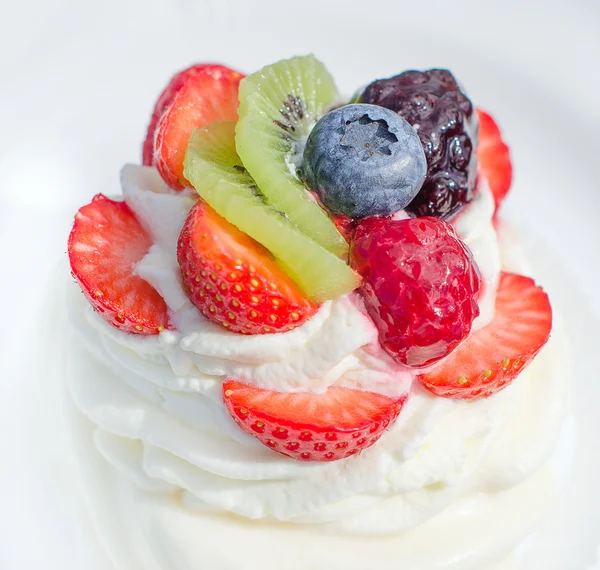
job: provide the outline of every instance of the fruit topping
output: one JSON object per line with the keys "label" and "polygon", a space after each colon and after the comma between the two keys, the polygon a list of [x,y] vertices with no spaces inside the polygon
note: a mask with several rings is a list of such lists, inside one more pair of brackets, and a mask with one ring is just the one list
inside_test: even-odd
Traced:
{"label": "fruit topping", "polygon": [[243,164],[270,203],[289,218],[304,233],[329,251],[342,258],[347,256],[348,246],[325,211],[310,198],[296,173],[296,167],[302,156],[304,143],[312,127],[337,98],[337,91],[332,78],[323,65],[311,55],[280,61],[246,77],[240,84],[239,120],[236,127],[236,145]]}
{"label": "fruit topping", "polygon": [[153,242],[126,203],[111,200],[98,193],[91,202],[78,210],[68,241],[68,253],[73,275],[92,306],[104,320],[124,332],[147,335],[157,334],[168,326],[167,306],[164,300],[150,284],[134,273],[135,266],[147,253]]}
{"label": "fruit topping", "polygon": [[477,108],[479,120],[479,141],[476,151],[481,174],[486,178],[495,201],[496,211],[510,189],[512,178],[512,165],[508,146],[502,140],[501,133],[494,119],[487,113]]}
{"label": "fruit topping", "polygon": [[317,306],[308,300],[288,275],[284,272],[266,249],[223,218],[204,202],[198,202],[191,210],[182,229],[178,242],[177,257],[190,299],[205,317],[237,333],[252,334],[283,332],[291,330],[304,322],[315,313]]}
{"label": "fruit topping", "polygon": [[205,128],[195,131],[191,138],[185,161],[185,174],[204,200],[218,213],[239,229],[268,249],[285,271],[311,300],[318,301],[336,298],[355,289],[360,281],[359,276],[343,261],[312,240],[278,210],[266,200],[249,174],[242,165],[235,148],[234,133],[235,125],[231,123],[215,123]]}
{"label": "fruit topping", "polygon": [[407,396],[392,398],[380,394],[332,386],[323,394],[299,392],[289,393],[275,392],[248,385],[235,380],[226,380],[223,385],[223,395],[225,404],[229,413],[242,429],[254,436],[267,447],[298,460],[309,461],[332,461],[352,456],[373,445],[398,417]]}
{"label": "fruit topping", "polygon": [[351,264],[363,277],[361,292],[368,312],[378,328],[380,345],[398,362],[413,367],[427,366],[450,354],[469,334],[474,319],[479,313],[477,300],[480,283],[479,272],[471,253],[448,223],[438,218],[425,217],[390,221],[385,218],[368,218],[358,223],[351,246]]}
{"label": "fruit topping", "polygon": [[548,340],[552,326],[552,311],[547,294],[529,277],[502,272],[497,293],[494,318],[487,326],[475,332],[446,359],[418,378],[428,389],[439,396],[461,399],[470,399],[490,396],[508,385],[534,357]]}
{"label": "fruit topping", "polygon": [[425,72],[408,71],[394,77],[373,82],[365,90],[360,98],[361,102],[385,107],[395,111],[416,129],[423,146],[428,166],[426,179],[417,196],[406,209],[417,216],[446,217],[471,200],[476,184],[477,172],[475,150],[477,142],[477,117],[471,102],[461,90],[452,74],[445,69],[433,69]]}
{"label": "fruit topping", "polygon": [[379,215],[390,215],[406,207],[413,199],[419,190],[425,177],[427,165],[422,145],[415,130],[396,113],[386,108],[372,105],[355,104],[344,106],[328,113],[319,120],[311,132],[306,143],[300,175],[309,188],[316,193],[321,201],[332,213],[356,219]]}
{"label": "fruit topping", "polygon": [[226,67],[220,65],[202,64],[193,66],[175,75],[159,98],[154,109],[143,150],[143,164],[156,166],[162,177],[169,186],[179,190],[189,185],[183,174],[183,162],[188,141],[192,130],[215,121],[237,121],[238,87],[243,75]]}

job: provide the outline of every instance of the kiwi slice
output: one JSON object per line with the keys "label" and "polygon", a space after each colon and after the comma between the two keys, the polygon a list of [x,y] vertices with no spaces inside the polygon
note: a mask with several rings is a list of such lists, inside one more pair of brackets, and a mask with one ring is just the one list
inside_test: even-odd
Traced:
{"label": "kiwi slice", "polygon": [[235,123],[214,123],[192,132],[184,162],[184,176],[191,183],[201,196],[217,213],[268,249],[277,260],[282,269],[293,279],[312,301],[322,301],[335,298],[351,291],[359,285],[360,278],[346,263],[307,236],[263,196],[252,177],[242,165],[235,146]]}
{"label": "kiwi slice", "polygon": [[296,168],[301,162],[304,144],[314,124],[337,99],[337,90],[331,76],[323,65],[311,55],[280,61],[244,78],[239,85],[239,118],[236,128],[236,147],[242,162],[270,202],[293,222],[307,235],[326,249],[345,260],[349,247],[327,214],[309,195],[296,174]]}

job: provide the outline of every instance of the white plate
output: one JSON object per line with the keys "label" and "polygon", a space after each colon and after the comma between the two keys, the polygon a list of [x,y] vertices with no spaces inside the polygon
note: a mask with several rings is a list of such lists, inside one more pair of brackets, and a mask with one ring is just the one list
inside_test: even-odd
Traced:
{"label": "white plate", "polygon": [[118,192],[118,171],[124,162],[138,161],[152,102],[173,72],[197,60],[224,62],[247,71],[286,56],[312,51],[330,67],[342,90],[349,93],[370,80],[410,68],[451,67],[478,105],[493,111],[512,147],[517,178],[504,214],[523,230],[529,250],[539,258],[540,277],[564,316],[574,352],[574,407],[579,442],[572,475],[552,520],[545,526],[524,567],[530,570],[586,570],[596,563],[595,550],[600,544],[600,490],[595,483],[600,469],[599,431],[600,369],[595,351],[600,337],[598,282],[600,189],[597,174],[600,122],[597,24],[600,20],[597,2],[571,2],[567,14],[559,2],[505,3],[501,10],[481,2],[336,2],[332,0],[196,2],[157,0],[49,3],[42,1],[12,5],[3,11],[0,32],[0,228],[3,316],[0,397],[0,537],[0,567],[8,570],[101,569],[103,553],[90,530],[73,523],[79,497],[70,478],[71,466],[58,407],[61,341],[41,324],[57,301],[48,290],[50,275],[64,249],[73,213],[96,192]]}

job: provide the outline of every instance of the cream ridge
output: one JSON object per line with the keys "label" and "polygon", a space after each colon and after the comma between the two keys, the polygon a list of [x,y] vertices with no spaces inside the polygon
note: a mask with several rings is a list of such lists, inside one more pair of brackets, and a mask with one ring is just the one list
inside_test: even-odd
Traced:
{"label": "cream ridge", "polygon": [[[152,236],[154,244],[135,270],[164,296],[177,329],[150,338],[120,333],[95,314],[73,283],[67,289],[67,303],[74,332],[68,384],[77,407],[92,422],[94,447],[137,489],[136,502],[128,503],[126,517],[132,521],[145,510],[166,538],[151,546],[154,568],[186,570],[210,559],[214,570],[252,570],[259,567],[235,549],[220,553],[210,547],[222,530],[238,543],[261,543],[269,538],[290,550],[307,551],[315,544],[314,559],[305,554],[285,568],[332,569],[325,544],[364,546],[363,553],[336,560],[337,568],[364,570],[373,558],[373,540],[381,541],[387,557],[378,562],[378,567],[396,569],[401,562],[414,570],[437,568],[477,570],[506,555],[533,529],[533,518],[513,523],[508,505],[530,501],[532,518],[553,495],[552,475],[543,467],[552,453],[565,415],[568,371],[562,334],[559,327],[534,362],[508,387],[487,400],[463,401],[439,398],[421,388],[412,371],[396,364],[379,348],[376,329],[352,294],[326,303],[311,320],[292,332],[257,336],[237,335],[205,320],[187,298],[182,287],[175,254],[178,233],[194,200],[191,194],[170,191],[151,167],[126,166],[122,173],[123,197]],[[377,444],[355,457],[329,463],[303,463],[273,452],[235,425],[221,399],[221,383],[227,376],[278,391],[323,391],[334,384],[392,395],[411,394],[398,419]],[[527,273],[527,263],[517,247],[501,247],[492,223],[493,201],[486,185],[453,224],[479,264],[485,286],[476,328],[491,321],[502,253],[503,269]],[[482,536],[477,544],[465,545],[455,519]],[[259,565],[264,570],[280,570],[282,562],[276,551]],[[201,554],[190,539],[197,533],[205,538],[210,556]],[[484,528],[496,528],[502,521],[506,532],[485,540]],[[99,481],[90,484],[91,494],[112,491]],[[150,568],[130,559],[123,568]]]}

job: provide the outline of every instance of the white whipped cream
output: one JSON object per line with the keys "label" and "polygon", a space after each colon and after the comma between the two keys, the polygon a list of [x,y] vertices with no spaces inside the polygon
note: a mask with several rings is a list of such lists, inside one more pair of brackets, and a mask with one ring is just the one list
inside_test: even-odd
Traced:
{"label": "white whipped cream", "polygon": [[[275,570],[280,568],[325,570],[334,567],[362,570],[375,558],[382,569],[394,570],[401,564],[414,570],[448,569],[481,570],[489,563],[510,553],[515,544],[533,530],[551,498],[554,486],[552,475],[545,469],[538,471],[552,451],[563,416],[568,383],[563,336],[555,333],[544,351],[508,388],[487,400],[464,402],[437,398],[421,391],[413,395],[394,427],[374,447],[349,461],[323,464],[297,462],[273,453],[231,423],[220,402],[200,393],[183,392],[157,383],[160,372],[146,378],[128,371],[106,351],[106,342],[85,321],[84,300],[74,284],[69,283],[68,300],[78,325],[77,332],[88,327],[88,336],[74,335],[67,376],[77,406],[91,422],[95,446],[108,461],[140,491],[123,487],[124,481],[83,456],[84,479],[100,517],[106,517],[100,527],[111,549],[116,549],[124,531],[129,538],[120,553],[113,553],[123,568],[145,570],[149,568],[190,570],[209,561],[215,570]],[[225,514],[229,513],[264,519],[251,527]],[[149,560],[133,557],[130,542],[132,535]],[[297,549],[305,554],[283,565],[283,556]],[[99,505],[111,499],[110,513]],[[291,521],[297,525],[277,526],[277,521]],[[82,339],[93,354],[80,350]],[[378,533],[377,542],[367,537]]]}
{"label": "white whipped cream", "polygon": [[[424,537],[438,546],[440,537],[428,533],[446,513],[475,526],[490,522],[497,493],[543,502],[552,486],[546,482],[531,490],[531,478],[551,454],[564,411],[566,381],[559,338],[506,389],[488,399],[468,402],[437,398],[414,384],[412,372],[396,365],[378,348],[376,328],[349,295],[325,304],[311,320],[290,333],[249,337],[237,335],[205,320],[191,304],[182,289],[175,254],[177,236],[193,199],[167,190],[152,168],[127,166],[122,173],[124,197],[153,237],[155,244],[135,270],[162,292],[179,332],[166,331],[152,338],[124,334],[107,324],[92,311],[73,284],[69,291],[68,305],[75,330],[70,384],[77,407],[95,424],[95,445],[108,461],[139,487],[181,498],[190,526],[179,527],[182,536],[168,536],[183,552],[162,549],[156,568],[194,568],[191,552],[206,560],[183,538],[193,527],[210,537],[222,523],[241,541],[262,536],[295,544],[305,542],[305,548],[325,531],[356,535],[353,540],[366,541],[366,535],[400,535],[385,541],[400,541],[397,555],[378,566],[392,569],[404,560],[414,570],[429,568],[420,562],[438,560],[436,568],[479,568],[509,551],[532,527],[518,524],[519,535],[484,541],[467,555],[441,546],[438,554],[418,553]],[[237,427],[226,411],[221,398],[221,383],[228,375],[270,389],[321,391],[334,384],[391,394],[412,393],[397,422],[376,445],[354,458],[330,463],[302,463],[273,452]],[[497,237],[492,224],[493,204],[485,187],[455,223],[457,232],[471,248],[488,288],[483,294],[478,327],[491,320],[500,259]],[[273,569],[282,567],[273,561],[254,566],[232,551],[210,568]],[[214,519],[212,515],[261,519],[262,524],[297,523],[291,527],[257,525],[248,530],[234,518]],[[524,266],[519,255],[505,252],[505,269],[520,270]],[[364,569],[368,559],[355,558],[338,567]],[[316,558],[309,565],[284,567],[332,568]],[[449,564],[463,555],[464,566]],[[443,566],[440,561],[443,554],[450,562]],[[374,551],[365,542],[365,553]]]}

